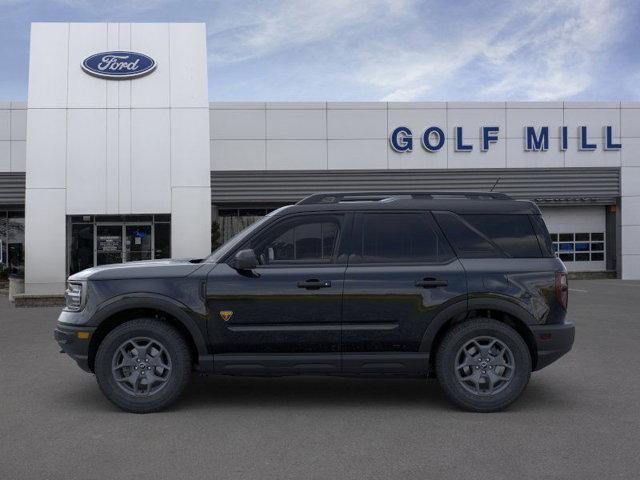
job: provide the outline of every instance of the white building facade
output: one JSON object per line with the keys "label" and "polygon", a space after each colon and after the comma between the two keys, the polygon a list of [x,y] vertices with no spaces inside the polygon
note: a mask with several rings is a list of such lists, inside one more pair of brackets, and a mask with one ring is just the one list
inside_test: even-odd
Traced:
{"label": "white building facade", "polygon": [[[626,279],[640,279],[640,102],[307,102],[209,102],[205,24],[94,24],[38,23],[32,25],[28,103],[0,102],[0,227],[4,266],[11,269],[24,268],[27,294],[61,294],[68,274],[88,266],[142,259],[172,257],[203,257],[214,245],[268,211],[319,190],[425,191],[430,190],[494,190],[539,203],[560,257],[572,271],[614,272]],[[100,54],[116,55],[120,71],[139,68],[130,53],[151,59],[154,67],[138,78],[104,78],[82,67],[87,58]]]}

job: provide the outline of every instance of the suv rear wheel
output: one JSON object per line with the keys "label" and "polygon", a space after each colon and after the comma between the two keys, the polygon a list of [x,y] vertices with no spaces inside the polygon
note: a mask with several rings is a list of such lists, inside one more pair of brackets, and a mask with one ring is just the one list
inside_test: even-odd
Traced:
{"label": "suv rear wheel", "polygon": [[118,326],[104,338],[98,349],[95,361],[95,372],[99,387],[110,401],[123,410],[135,413],[148,413],[161,410],[175,401],[185,388],[190,378],[192,364],[189,349],[182,335],[170,325],[155,319],[135,319]]}
{"label": "suv rear wheel", "polygon": [[436,359],[436,373],[439,381],[446,394],[454,403],[469,411],[486,412],[502,410],[512,403],[521,395],[529,380],[532,366],[530,352],[525,342],[517,332],[509,326],[493,319],[476,318],[455,326],[445,335],[438,349]]}

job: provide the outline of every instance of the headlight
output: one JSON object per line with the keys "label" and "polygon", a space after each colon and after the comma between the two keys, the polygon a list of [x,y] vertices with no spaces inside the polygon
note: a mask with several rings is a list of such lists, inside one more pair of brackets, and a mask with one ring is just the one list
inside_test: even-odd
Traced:
{"label": "headlight", "polygon": [[84,307],[85,291],[84,285],[82,283],[72,282],[67,282],[67,288],[65,294],[66,309],[72,311],[80,311]]}

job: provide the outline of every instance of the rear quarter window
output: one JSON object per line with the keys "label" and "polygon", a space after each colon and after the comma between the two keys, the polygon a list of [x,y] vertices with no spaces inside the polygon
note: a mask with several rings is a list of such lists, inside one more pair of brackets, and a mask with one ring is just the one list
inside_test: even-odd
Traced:
{"label": "rear quarter window", "polygon": [[522,258],[541,258],[543,254],[536,231],[533,224],[528,215],[502,214],[474,214],[458,215],[442,213],[436,217],[442,228],[461,258],[490,258],[499,257]]}

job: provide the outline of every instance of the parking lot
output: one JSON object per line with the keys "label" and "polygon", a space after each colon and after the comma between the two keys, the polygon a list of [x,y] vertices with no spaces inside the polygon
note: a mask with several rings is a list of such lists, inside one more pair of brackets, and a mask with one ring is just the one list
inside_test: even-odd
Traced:
{"label": "parking lot", "polygon": [[0,479],[44,478],[85,479],[93,478],[322,479],[532,478],[627,479],[640,477],[640,347],[640,282],[592,280],[571,282],[570,317],[578,324],[574,350],[554,365],[534,374],[524,395],[509,411],[493,414],[475,414],[458,411],[445,400],[435,381],[322,378],[252,378],[196,377],[177,407],[165,412],[143,416],[120,412],[101,396],[93,376],[82,372],[67,356],[59,354],[51,335],[58,308],[13,309],[3,295],[0,299]]}

